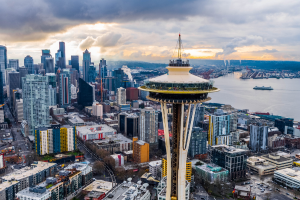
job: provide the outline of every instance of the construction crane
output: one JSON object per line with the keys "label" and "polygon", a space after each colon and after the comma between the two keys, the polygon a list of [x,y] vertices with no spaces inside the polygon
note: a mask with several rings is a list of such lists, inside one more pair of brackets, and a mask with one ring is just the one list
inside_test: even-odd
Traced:
{"label": "construction crane", "polygon": [[106,84],[103,84],[103,80],[110,79],[116,79],[116,77],[113,77],[105,78],[98,77],[94,80],[96,80],[96,82],[100,83],[101,98],[101,103],[103,103],[103,86]]}

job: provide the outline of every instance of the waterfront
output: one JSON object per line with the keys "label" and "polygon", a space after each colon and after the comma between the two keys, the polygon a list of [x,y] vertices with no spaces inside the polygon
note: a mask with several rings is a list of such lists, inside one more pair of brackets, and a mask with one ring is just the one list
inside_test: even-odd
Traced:
{"label": "waterfront", "polygon": [[[214,86],[220,88],[220,92],[209,94],[212,99],[210,102],[216,103],[229,104],[238,109],[248,109],[251,111],[263,112],[267,112],[271,113],[275,115],[279,115],[290,118],[294,118],[296,121],[300,121],[300,108],[299,104],[300,96],[300,79],[278,79],[274,78],[264,79],[242,79],[238,78],[242,75],[239,71],[234,73],[211,80],[215,81]],[[271,86],[274,90],[255,90],[252,88],[256,86],[263,86],[267,87]]]}

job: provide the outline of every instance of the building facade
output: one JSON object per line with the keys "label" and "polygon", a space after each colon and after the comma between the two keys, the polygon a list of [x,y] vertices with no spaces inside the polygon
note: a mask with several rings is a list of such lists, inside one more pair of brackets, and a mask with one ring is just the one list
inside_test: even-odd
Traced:
{"label": "building facade", "polygon": [[154,145],[158,143],[158,113],[151,107],[147,107],[143,109],[142,109],[140,114],[139,121],[139,139],[149,143],[150,145]]}
{"label": "building facade", "polygon": [[220,109],[218,109],[214,114],[209,116],[209,121],[208,140],[208,144],[212,146],[221,144],[230,145],[231,145],[230,123],[230,115],[224,112]]}
{"label": "building facade", "polygon": [[91,63],[91,57],[90,52],[86,49],[83,53],[83,65],[82,63],[83,71],[83,80],[87,82],[88,82],[88,75],[89,67]]}
{"label": "building facade", "polygon": [[79,90],[78,94],[77,99],[78,104],[84,106],[92,106],[92,105],[95,100],[95,86],[90,84],[83,80],[84,79],[79,78]]}
{"label": "building facade", "polygon": [[29,69],[28,70],[28,74],[34,74],[34,63],[33,58],[29,55],[27,55],[24,59],[24,64],[25,68]]}
{"label": "building facade", "polygon": [[191,158],[193,158],[197,155],[206,154],[207,152],[207,131],[205,131],[201,128],[197,127],[194,127],[192,130],[191,135],[192,133],[191,137],[188,154]]}
{"label": "building facade", "polygon": [[79,56],[77,55],[72,55],[71,58],[71,62],[72,68],[77,70],[78,73],[79,71]]}
{"label": "building facade", "polygon": [[50,123],[49,106],[52,106],[55,101],[56,103],[56,88],[52,88],[49,84],[50,76],[32,75],[28,75],[22,78],[23,92],[23,111],[24,119],[28,122],[29,134],[34,136],[34,130],[36,126],[48,126]]}
{"label": "building facade", "polygon": [[9,59],[9,64],[8,65],[9,67],[7,68],[11,68],[16,70],[16,72],[19,68],[19,60],[17,59]]}
{"label": "building facade", "polygon": [[266,126],[260,126],[251,124],[250,127],[250,140],[249,147],[252,151],[257,152],[261,151],[262,150],[266,150],[268,146],[268,127]]}
{"label": "building facade", "polygon": [[64,108],[68,107],[71,103],[71,84],[70,73],[69,69],[63,69],[59,75],[59,102],[60,106]]}
{"label": "building facade", "polygon": [[6,46],[4,46],[0,45],[0,70],[2,73],[2,79],[3,83],[1,84],[5,84],[5,70],[7,67],[7,50]]}
{"label": "building facade", "polygon": [[134,162],[139,163],[149,162],[149,145],[148,143],[138,139],[137,137],[133,137],[133,156]]}
{"label": "building facade", "polygon": [[126,104],[126,89],[121,87],[117,89],[117,104],[119,105]]}

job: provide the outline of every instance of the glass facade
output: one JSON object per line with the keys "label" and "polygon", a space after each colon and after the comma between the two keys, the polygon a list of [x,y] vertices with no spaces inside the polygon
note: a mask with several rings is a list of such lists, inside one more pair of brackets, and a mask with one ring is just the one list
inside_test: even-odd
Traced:
{"label": "glass facade", "polygon": [[28,74],[34,74],[34,62],[32,57],[28,55],[24,58],[24,65],[28,70]]}
{"label": "glass facade", "polygon": [[91,85],[83,80],[84,79],[79,78],[79,85],[78,100],[78,104],[84,106],[92,106],[92,105],[94,101],[95,93],[94,95],[95,90],[93,85]]}
{"label": "glass facade", "polygon": [[[2,79],[3,83],[2,84],[6,83],[5,82],[5,70],[7,67],[7,50],[5,46],[0,45],[0,69],[2,73]],[[3,88],[2,89],[3,91]]]}

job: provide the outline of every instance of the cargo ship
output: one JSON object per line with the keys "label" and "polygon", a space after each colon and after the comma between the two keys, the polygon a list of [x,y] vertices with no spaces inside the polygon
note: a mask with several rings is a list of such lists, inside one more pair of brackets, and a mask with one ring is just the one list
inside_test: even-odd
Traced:
{"label": "cargo ship", "polygon": [[271,87],[263,87],[265,86],[260,87],[256,86],[252,89],[259,90],[272,90],[274,89],[270,86]]}

